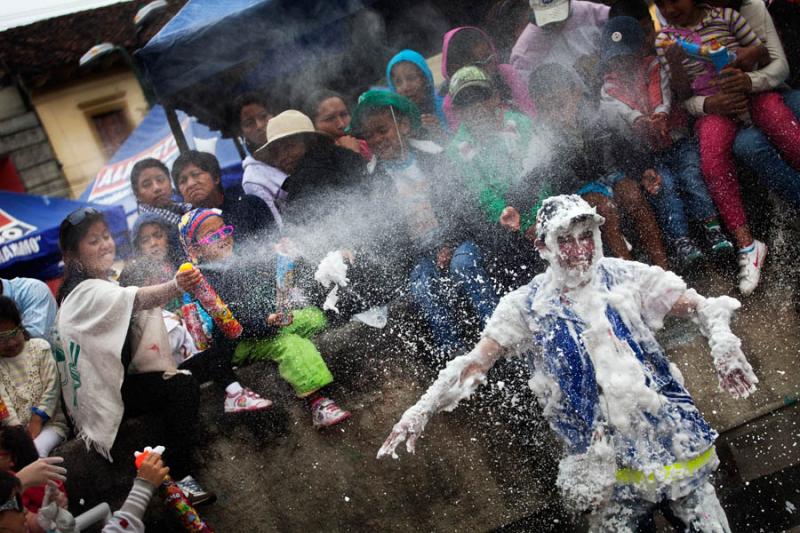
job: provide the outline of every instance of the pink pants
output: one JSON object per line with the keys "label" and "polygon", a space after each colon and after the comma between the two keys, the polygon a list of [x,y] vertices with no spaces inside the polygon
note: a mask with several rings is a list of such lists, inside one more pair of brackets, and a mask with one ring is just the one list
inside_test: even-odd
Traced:
{"label": "pink pants", "polygon": [[[699,141],[702,172],[711,196],[728,231],[733,231],[747,224],[736,171],[733,160],[733,145],[739,125],[733,119],[719,115],[706,115],[697,120],[695,128]],[[776,147],[789,165],[800,171],[800,124],[790,109],[784,104],[782,96],[775,92],[757,93],[751,97],[750,112],[754,125],[762,130]]]}

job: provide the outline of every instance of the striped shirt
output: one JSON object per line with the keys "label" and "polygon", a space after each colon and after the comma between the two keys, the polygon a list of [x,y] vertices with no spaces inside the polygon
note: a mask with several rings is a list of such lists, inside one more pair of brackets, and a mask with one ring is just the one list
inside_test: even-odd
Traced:
{"label": "striped shirt", "polygon": [[145,526],[142,520],[149,503],[153,495],[157,489],[147,481],[140,478],[136,478],[129,494],[122,506],[103,527],[102,533],[141,533],[145,532]]}
{"label": "striped shirt", "polygon": [[177,226],[180,220],[182,215],[192,209],[191,205],[187,203],[172,202],[169,207],[163,208],[141,203],[137,205],[139,213],[146,213],[154,215],[162,219],[168,224],[173,226]]}
{"label": "striped shirt", "polygon": [[[678,27],[667,25],[663,27],[656,40],[656,48],[659,60],[667,67],[664,44],[672,40],[681,39],[695,44],[710,45],[713,40],[734,53],[738,48],[762,43],[746,20],[739,12],[729,8],[715,8],[701,3],[700,8],[704,9],[704,15],[700,23],[692,27]],[[687,56],[683,61],[683,66],[696,91],[695,82],[700,78],[705,77],[714,72],[710,62]]]}

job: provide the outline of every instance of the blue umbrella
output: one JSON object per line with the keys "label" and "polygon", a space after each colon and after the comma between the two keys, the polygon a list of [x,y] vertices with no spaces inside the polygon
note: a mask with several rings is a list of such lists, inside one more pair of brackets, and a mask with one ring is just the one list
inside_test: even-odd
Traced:
{"label": "blue umbrella", "polygon": [[59,226],[63,219],[71,212],[81,207],[92,206],[104,213],[117,247],[117,256],[126,257],[130,254],[131,248],[125,214],[121,206],[102,205],[64,199],[0,191],[0,277],[8,278],[24,276],[46,280],[60,277],[63,267],[62,258],[58,243]]}

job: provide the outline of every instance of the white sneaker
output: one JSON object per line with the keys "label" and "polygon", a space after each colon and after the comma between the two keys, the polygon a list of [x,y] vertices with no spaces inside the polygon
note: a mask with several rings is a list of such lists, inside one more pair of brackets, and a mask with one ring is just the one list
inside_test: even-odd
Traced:
{"label": "white sneaker", "polygon": [[342,422],[350,418],[351,413],[342,409],[336,405],[334,401],[328,398],[320,397],[311,405],[312,413],[312,418],[313,426],[318,429],[329,427]]}
{"label": "white sneaker", "polygon": [[738,257],[739,270],[738,274],[739,282],[739,289],[742,295],[747,296],[753,292],[759,283],[761,272],[767,253],[767,246],[762,242],[754,239],[752,250],[748,252],[739,252]]}
{"label": "white sneaker", "polygon": [[217,499],[216,494],[203,488],[192,475],[188,475],[181,480],[175,482],[189,501],[192,506],[204,504],[209,504],[214,503]]}
{"label": "white sneaker", "polygon": [[238,413],[266,409],[272,406],[272,401],[261,397],[248,388],[242,388],[239,392],[232,394],[226,393],[226,397],[224,403],[224,413]]}

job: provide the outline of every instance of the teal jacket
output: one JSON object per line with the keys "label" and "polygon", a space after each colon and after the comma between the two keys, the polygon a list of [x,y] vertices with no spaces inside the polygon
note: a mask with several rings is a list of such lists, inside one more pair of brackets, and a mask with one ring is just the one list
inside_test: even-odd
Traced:
{"label": "teal jacket", "polygon": [[391,75],[391,71],[394,66],[401,62],[409,62],[413,64],[421,70],[427,81],[429,88],[436,115],[443,131],[448,132],[448,127],[443,108],[443,98],[437,94],[432,73],[423,56],[416,51],[405,49],[394,56],[387,65],[386,70],[387,83],[391,91],[396,93],[397,91],[392,81]]}

